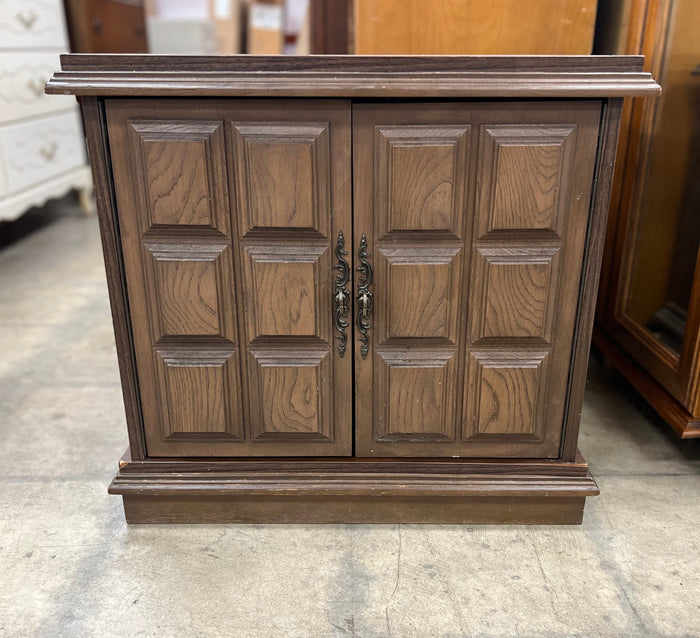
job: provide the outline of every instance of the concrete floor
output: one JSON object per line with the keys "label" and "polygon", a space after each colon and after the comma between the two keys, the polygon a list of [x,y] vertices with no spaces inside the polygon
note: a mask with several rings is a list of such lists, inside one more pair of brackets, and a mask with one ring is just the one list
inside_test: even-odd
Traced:
{"label": "concrete floor", "polygon": [[0,252],[0,636],[317,637],[346,636],[442,637],[455,636],[514,637],[700,637],[700,443],[681,443],[616,378],[593,367],[588,384],[580,445],[600,485],[602,495],[588,501],[582,527],[371,526],[125,526],[120,499],[105,492],[127,443],[123,409],[96,220],[69,209],[55,222]]}

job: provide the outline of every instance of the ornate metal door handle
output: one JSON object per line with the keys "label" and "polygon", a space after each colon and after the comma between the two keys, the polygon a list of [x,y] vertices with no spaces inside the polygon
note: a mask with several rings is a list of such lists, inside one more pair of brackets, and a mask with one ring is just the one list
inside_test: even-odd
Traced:
{"label": "ornate metal door handle", "polygon": [[369,339],[368,331],[371,327],[371,319],[373,308],[373,297],[370,287],[372,283],[373,275],[372,268],[368,260],[370,256],[367,252],[367,244],[366,235],[363,233],[358,252],[358,256],[360,263],[356,270],[360,273],[356,298],[358,307],[357,314],[357,325],[359,332],[359,338],[362,343],[361,348],[361,352],[362,358],[366,358],[369,350]]}
{"label": "ornate metal door handle", "polygon": [[349,313],[349,308],[350,292],[347,287],[349,281],[350,271],[349,265],[344,256],[348,254],[344,249],[345,242],[343,234],[341,230],[338,235],[335,251],[337,262],[333,268],[338,271],[336,278],[334,297],[334,324],[337,331],[338,347],[339,356],[343,357],[346,349],[347,341],[347,336],[345,331],[349,324],[346,318]]}

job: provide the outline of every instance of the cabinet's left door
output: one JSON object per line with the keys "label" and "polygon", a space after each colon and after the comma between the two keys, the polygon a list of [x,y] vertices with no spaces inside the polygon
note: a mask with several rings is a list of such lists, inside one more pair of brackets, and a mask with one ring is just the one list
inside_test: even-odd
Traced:
{"label": "cabinet's left door", "polygon": [[341,230],[351,247],[351,175],[350,104],[341,100],[255,100],[143,99],[106,101],[108,132],[148,456],[291,456],[350,455],[352,451],[352,355],[339,352],[334,323],[336,243]]}

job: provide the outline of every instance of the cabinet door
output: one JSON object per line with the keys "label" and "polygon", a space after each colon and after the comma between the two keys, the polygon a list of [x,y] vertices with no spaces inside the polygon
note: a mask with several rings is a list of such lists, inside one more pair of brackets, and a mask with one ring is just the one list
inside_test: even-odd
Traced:
{"label": "cabinet door", "polygon": [[558,457],[562,430],[595,159],[601,102],[549,102],[529,103],[366,104],[353,106],[354,147],[355,243],[365,234],[373,273],[373,305],[367,357],[356,342],[356,449],[359,456]]}
{"label": "cabinet door", "polygon": [[255,456],[350,455],[352,450],[352,356],[341,357],[334,341],[333,308],[335,249],[337,233],[351,234],[350,105],[345,101],[213,100],[160,100],[107,100],[106,109],[147,450],[148,456]]}

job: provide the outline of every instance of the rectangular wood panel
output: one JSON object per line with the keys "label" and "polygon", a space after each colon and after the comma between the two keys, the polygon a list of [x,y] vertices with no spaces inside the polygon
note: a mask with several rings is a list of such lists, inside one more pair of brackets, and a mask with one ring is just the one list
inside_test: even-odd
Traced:
{"label": "rectangular wood panel", "polygon": [[237,171],[241,209],[241,231],[246,235],[252,231],[276,228],[287,231],[299,229],[318,231],[321,236],[327,237],[330,219],[330,187],[328,171],[329,152],[329,122],[308,122],[273,123],[261,121],[247,123],[233,122],[234,151],[236,159],[233,168]]}
{"label": "rectangular wood panel", "polygon": [[241,414],[240,377],[235,351],[222,347],[218,350],[183,349],[176,346],[157,349],[159,360],[158,373],[160,384],[160,407],[164,441],[182,442],[187,441],[198,443],[208,438],[218,441],[244,441],[243,419],[230,419],[231,415]]}
{"label": "rectangular wood panel", "polygon": [[173,243],[165,241],[146,241],[144,246],[148,252],[143,264],[148,275],[149,294],[155,303],[151,313],[154,320],[153,332],[158,338],[181,335],[218,335],[232,342],[237,341],[236,324],[231,308],[222,297],[225,288],[233,288],[231,251],[228,243],[216,240]]}
{"label": "rectangular wood panel", "polygon": [[543,411],[543,403],[547,400],[543,385],[545,381],[547,352],[533,352],[471,351],[468,376],[469,394],[472,398],[467,407],[465,425],[467,438],[485,440],[495,438],[497,442],[505,435],[510,442],[515,437],[523,441],[539,442],[542,436],[542,420],[537,417]]}
{"label": "rectangular wood panel", "polygon": [[218,121],[154,120],[142,121],[131,119],[128,124],[127,133],[129,145],[136,155],[131,174],[137,185],[139,203],[144,207],[139,222],[144,232],[161,227],[192,227],[215,228],[225,234],[228,230],[227,209],[220,204],[226,201],[224,193],[226,178],[225,164],[218,164],[224,157],[224,123]]}
{"label": "rectangular wood panel", "polygon": [[569,358],[575,321],[581,261],[586,233],[601,104],[597,102],[552,102],[539,104],[455,103],[408,105],[354,105],[355,236],[366,233],[373,273],[374,312],[367,359],[356,351],[357,385],[357,454],[367,456],[558,456],[564,413]]}
{"label": "rectangular wood panel", "polygon": [[335,275],[332,262],[333,234],[343,230],[350,235],[350,104],[336,100],[318,102],[244,101],[127,100],[107,102],[107,115],[131,309],[148,456],[257,456],[346,455],[351,453],[351,358],[341,358],[334,347],[331,291]]}
{"label": "rectangular wood panel", "polygon": [[515,231],[548,229],[559,233],[561,225],[566,222],[561,208],[568,203],[563,197],[567,193],[577,128],[575,124],[551,125],[523,123],[485,126],[481,130],[480,164],[483,168],[479,174],[481,188],[477,221],[480,235],[493,231]]}
{"label": "rectangular wood panel", "polygon": [[473,314],[471,337],[473,341],[490,338],[509,337],[538,338],[551,342],[555,306],[552,297],[558,286],[559,264],[559,248],[555,246],[477,246],[472,258],[474,275],[477,281],[474,298],[477,305]]}

